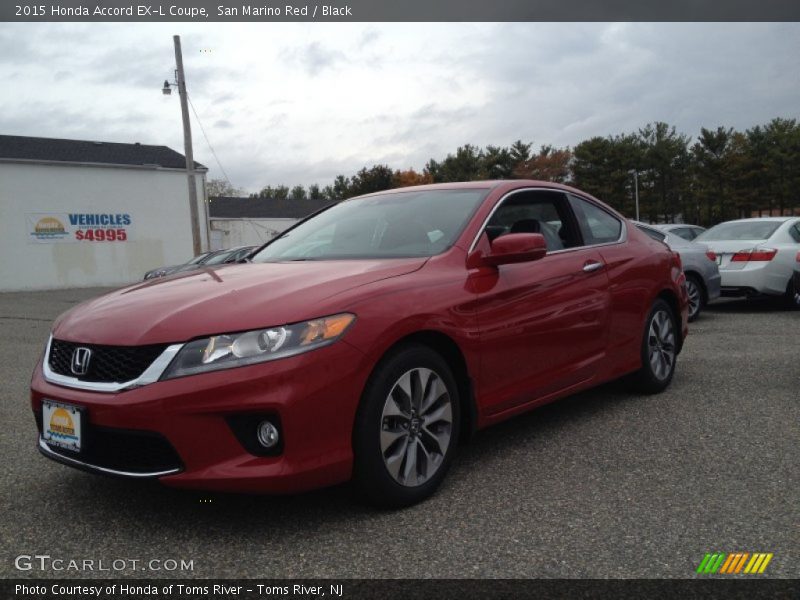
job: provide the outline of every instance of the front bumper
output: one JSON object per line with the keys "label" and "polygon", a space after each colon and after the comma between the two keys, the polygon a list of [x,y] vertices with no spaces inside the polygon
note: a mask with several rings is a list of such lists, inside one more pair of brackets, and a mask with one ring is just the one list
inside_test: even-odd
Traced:
{"label": "front bumper", "polygon": [[[126,470],[123,464],[110,469],[91,460],[89,452],[74,453],[52,450],[40,437],[39,446],[44,455],[74,467],[106,474],[134,477],[151,476],[170,486],[225,491],[279,493],[299,492],[349,480],[352,469],[352,429],[359,400],[369,372],[362,353],[341,340],[334,344],[294,357],[248,366],[158,382],[117,393],[105,393],[64,387],[44,380],[41,361],[36,367],[31,384],[31,406],[41,425],[42,400],[47,399],[83,407],[88,429],[149,433],[163,437],[178,455],[179,464],[165,472],[138,469]],[[261,415],[278,417],[283,443],[281,454],[277,456],[258,456],[247,451],[232,429],[229,419],[238,415]]]}

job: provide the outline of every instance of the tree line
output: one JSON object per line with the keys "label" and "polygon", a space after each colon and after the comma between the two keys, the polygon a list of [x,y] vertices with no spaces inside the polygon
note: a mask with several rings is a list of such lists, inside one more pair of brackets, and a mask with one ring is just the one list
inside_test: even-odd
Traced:
{"label": "tree line", "polygon": [[[387,165],[378,164],[349,176],[340,175],[328,186],[268,186],[249,196],[269,199],[322,199],[337,201],[361,194],[420,184],[491,179],[534,179],[569,184],[600,198],[627,216],[633,217],[637,182],[641,220],[653,222],[673,222],[677,220],[708,226],[724,220],[764,214],[790,214],[800,209],[800,127],[796,119],[775,118],[765,125],[758,125],[744,131],[723,127],[712,129],[701,128],[699,136],[694,140],[664,122],[651,123],[635,132],[588,139],[571,148],[543,145],[535,151],[533,143],[517,141],[506,147],[490,145],[483,148],[468,144],[460,147],[441,160],[430,159],[421,170],[394,170]],[[211,180],[208,195],[240,195],[224,181]]]}

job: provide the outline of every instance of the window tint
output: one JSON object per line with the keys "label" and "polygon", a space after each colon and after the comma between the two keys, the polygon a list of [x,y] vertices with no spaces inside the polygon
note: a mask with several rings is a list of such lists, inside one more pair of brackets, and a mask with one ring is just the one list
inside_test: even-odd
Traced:
{"label": "window tint", "polygon": [[566,224],[566,214],[565,197],[561,192],[532,191],[517,193],[507,198],[496,210],[487,224],[486,231],[490,241],[508,233],[541,233],[545,239],[548,251],[558,250],[576,245],[576,239],[569,233],[570,227]]}
{"label": "window tint", "polygon": [[[664,242],[666,238],[666,235],[660,232],[650,228],[638,225],[635,225],[638,229],[650,237],[658,241]],[[674,229],[672,232],[674,233]]]}
{"label": "window tint", "polygon": [[583,236],[585,245],[590,245],[613,242],[619,240],[622,230],[622,222],[612,215],[594,204],[576,196],[570,195],[569,200],[579,224],[580,229]]}
{"label": "window tint", "polygon": [[800,221],[790,228],[789,232],[791,236],[796,242],[800,243]]}

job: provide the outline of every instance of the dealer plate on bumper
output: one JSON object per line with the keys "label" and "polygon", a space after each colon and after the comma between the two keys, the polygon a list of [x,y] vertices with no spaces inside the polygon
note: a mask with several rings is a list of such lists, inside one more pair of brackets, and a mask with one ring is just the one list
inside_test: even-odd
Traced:
{"label": "dealer plate on bumper", "polygon": [[82,429],[83,411],[82,407],[46,400],[42,400],[42,435],[45,442],[50,445],[66,449],[77,453],[81,451],[82,437]]}

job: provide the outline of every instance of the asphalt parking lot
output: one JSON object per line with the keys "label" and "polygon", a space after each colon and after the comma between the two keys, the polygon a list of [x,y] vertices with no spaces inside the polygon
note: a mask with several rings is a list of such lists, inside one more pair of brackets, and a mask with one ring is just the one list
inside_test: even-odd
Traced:
{"label": "asphalt parking lot", "polygon": [[68,560],[161,559],[193,560],[193,572],[122,572],[118,575],[207,577],[505,577],[690,578],[706,551],[774,552],[767,576],[798,577],[800,565],[800,312],[787,312],[770,305],[731,301],[710,307],[692,327],[671,388],[657,397],[640,397],[615,384],[581,394],[484,431],[461,452],[441,491],[430,502],[398,512],[378,511],[355,502],[347,485],[293,497],[259,497],[183,492],[148,483],[99,478],[45,460],[35,449],[35,427],[28,402],[28,382],[54,317],[73,304],[102,290],[70,290],[54,292],[0,294],[0,395],[3,429],[0,443],[1,577],[92,577],[92,573],[16,571],[13,558],[22,554],[46,554]]}

